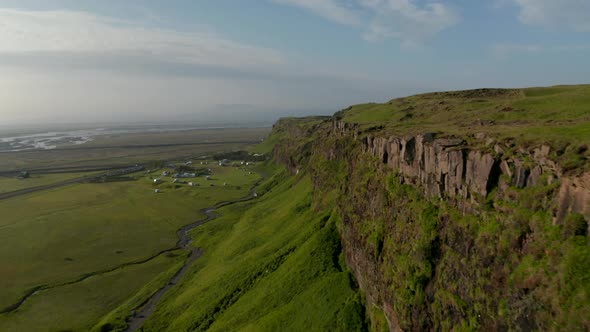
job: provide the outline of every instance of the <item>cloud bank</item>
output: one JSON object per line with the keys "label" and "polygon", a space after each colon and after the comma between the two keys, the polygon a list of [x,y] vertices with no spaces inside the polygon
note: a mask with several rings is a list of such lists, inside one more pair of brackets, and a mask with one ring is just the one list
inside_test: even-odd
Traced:
{"label": "cloud bank", "polygon": [[590,32],[590,1],[586,0],[511,0],[520,8],[519,19],[522,23],[535,26],[558,27],[563,27],[581,32]]}
{"label": "cloud bank", "polygon": [[22,55],[29,56],[37,54],[45,57],[49,54],[61,54],[71,57],[81,56],[112,59],[118,57],[148,62],[160,61],[168,63],[218,67],[237,69],[257,69],[283,65],[286,61],[285,57],[276,50],[247,45],[224,38],[209,32],[194,32],[186,33],[170,30],[144,27],[133,22],[92,15],[84,12],[66,11],[27,11],[7,9],[0,9],[0,56]]}
{"label": "cloud bank", "polygon": [[[11,123],[48,122],[177,121],[184,119],[213,122],[213,116],[224,120],[230,113],[234,121],[246,121],[252,117],[247,114],[268,113],[271,121],[279,114],[286,116],[308,113],[331,113],[358,100],[374,100],[383,90],[382,85],[371,81],[364,74],[326,64],[310,63],[296,63],[278,50],[235,41],[215,33],[207,27],[188,32],[162,28],[150,28],[141,22],[117,19],[72,10],[35,11],[0,8],[0,115],[3,124]],[[239,112],[235,106],[224,112],[220,105],[240,105],[245,111]]]}
{"label": "cloud bank", "polygon": [[361,24],[361,18],[357,12],[346,6],[341,1],[335,0],[270,0],[275,3],[302,8],[336,23],[347,25],[357,25]]}
{"label": "cloud bank", "polygon": [[408,46],[420,44],[446,29],[458,23],[459,19],[458,13],[448,5],[439,1],[432,1],[422,4],[415,0],[270,0],[276,3],[298,7],[330,20],[336,23],[354,26],[360,26],[363,30],[362,36],[365,40],[373,42],[394,38],[400,40],[402,44]]}

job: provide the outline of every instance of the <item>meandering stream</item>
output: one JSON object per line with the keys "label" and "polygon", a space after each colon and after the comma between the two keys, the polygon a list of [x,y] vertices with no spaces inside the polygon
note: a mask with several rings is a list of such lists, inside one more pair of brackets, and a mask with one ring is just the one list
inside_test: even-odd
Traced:
{"label": "meandering stream", "polygon": [[[261,172],[256,172],[262,177],[254,185],[247,196],[239,199],[228,201],[224,201],[207,208],[202,209],[200,212],[205,214],[205,218],[182,227],[177,231],[178,241],[175,247],[161,251],[147,258],[137,261],[125,263],[108,269],[93,272],[85,274],[73,280],[56,284],[51,284],[41,285],[29,290],[19,301],[3,309],[0,309],[0,314],[4,314],[16,311],[31,297],[40,292],[85,281],[90,278],[130,266],[135,265],[143,264],[152,260],[163,254],[180,249],[191,250],[190,254],[183,265],[164,287],[160,288],[157,292],[153,294],[134,311],[127,319],[128,327],[126,331],[136,331],[150,317],[161,298],[180,281],[189,268],[203,253],[200,248],[191,248],[191,242],[190,231],[221,216],[215,211],[218,209],[230,205],[251,200],[257,198],[256,190],[261,183],[266,179],[266,175]],[[75,179],[71,182],[79,182],[81,179]]]}
{"label": "meandering stream", "polygon": [[230,205],[251,200],[257,198],[256,190],[262,181],[267,178],[264,173],[257,172],[262,177],[252,188],[248,196],[235,200],[221,202],[211,207],[201,210],[206,216],[204,219],[184,226],[177,231],[179,239],[176,249],[180,248],[192,251],[181,269],[175,274],[165,286],[161,288],[149,298],[135,311],[127,318],[128,328],[124,331],[135,331],[140,328],[147,319],[151,316],[162,297],[179,282],[186,273],[193,262],[197,260],[203,253],[202,248],[191,248],[191,242],[190,231],[198,227],[219,217],[221,215],[215,212],[218,209]]}

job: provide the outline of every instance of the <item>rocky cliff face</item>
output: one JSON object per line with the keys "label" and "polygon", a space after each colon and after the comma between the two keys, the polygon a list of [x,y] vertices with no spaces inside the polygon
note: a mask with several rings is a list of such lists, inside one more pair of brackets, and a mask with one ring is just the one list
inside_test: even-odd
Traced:
{"label": "rocky cliff face", "polygon": [[590,287],[586,279],[589,275],[579,269],[590,268],[590,252],[587,238],[590,215],[590,174],[567,175],[552,158],[552,147],[546,144],[525,148],[477,134],[463,137],[445,137],[430,133],[407,136],[390,136],[380,128],[360,129],[357,125],[333,119],[312,125],[298,134],[294,131],[274,149],[275,160],[285,163],[293,173],[306,168],[312,175],[318,200],[335,194],[342,223],[339,228],[348,265],[366,296],[368,312],[374,328],[387,328],[391,330],[446,330],[459,328],[493,330],[540,330],[568,328],[590,328],[590,320],[573,318],[590,312]]}
{"label": "rocky cliff face", "polygon": [[561,177],[561,186],[557,198],[557,220],[564,220],[565,216],[571,213],[579,213],[584,215],[588,219],[590,219],[590,173],[586,173],[582,175],[574,177]]}
{"label": "rocky cliff face", "polygon": [[[565,176],[558,165],[550,159],[551,146],[543,145],[530,149],[512,148],[480,135],[473,137],[483,148],[471,148],[467,146],[465,140],[460,138],[436,138],[435,133],[404,137],[380,137],[366,136],[363,141],[363,152],[367,152],[376,157],[389,167],[400,172],[403,182],[421,186],[426,196],[431,198],[450,199],[462,206],[464,212],[476,212],[473,207],[495,189],[505,190],[511,186],[518,188],[533,187],[543,182],[551,184],[558,180],[562,181],[554,209],[554,213],[557,222],[562,222],[567,213],[580,213],[590,218],[590,173],[575,177]],[[338,123],[334,126],[339,129],[342,136],[348,131],[346,125]],[[351,135],[359,135],[354,130]]]}

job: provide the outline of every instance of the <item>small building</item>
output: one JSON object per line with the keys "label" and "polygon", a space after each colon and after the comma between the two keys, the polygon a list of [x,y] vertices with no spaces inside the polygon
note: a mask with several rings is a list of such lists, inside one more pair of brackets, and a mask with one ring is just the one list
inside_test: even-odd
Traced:
{"label": "small building", "polygon": [[192,182],[190,182],[189,181],[188,186],[193,187],[196,185]]}
{"label": "small building", "polygon": [[21,179],[26,179],[30,177],[30,173],[27,171],[23,171],[19,173],[18,178]]}
{"label": "small building", "polygon": [[195,173],[188,173],[187,172],[180,174],[181,173],[174,174],[174,177],[177,178],[188,178],[195,177],[198,175]]}
{"label": "small building", "polygon": [[173,181],[173,183],[178,183],[179,181],[178,177],[177,179],[176,177]]}
{"label": "small building", "polygon": [[153,178],[153,182],[154,184],[158,184],[162,183],[162,180],[158,178],[154,179]]}
{"label": "small building", "polygon": [[155,189],[155,193],[161,193],[161,190],[159,189]]}
{"label": "small building", "polygon": [[224,160],[221,160],[218,162],[219,166],[227,166],[231,164],[230,160],[226,159],[222,159]]}
{"label": "small building", "polygon": [[162,176],[168,176],[171,174],[167,171],[163,171],[162,174]]}
{"label": "small building", "polygon": [[211,180],[211,176],[207,175],[206,178],[206,180]]}

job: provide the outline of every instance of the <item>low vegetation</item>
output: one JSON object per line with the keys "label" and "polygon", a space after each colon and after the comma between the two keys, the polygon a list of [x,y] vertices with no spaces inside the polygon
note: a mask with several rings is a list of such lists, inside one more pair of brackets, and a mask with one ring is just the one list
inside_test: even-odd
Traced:
{"label": "low vegetation", "polygon": [[[153,260],[148,259],[161,252],[175,247],[177,240],[176,229],[205,217],[200,210],[218,202],[240,198],[246,195],[260,176],[253,172],[232,167],[222,167],[209,160],[207,167],[213,171],[210,180],[204,178],[182,179],[195,183],[194,188],[181,183],[174,184],[172,178],[161,176],[163,169],[132,174],[126,181],[78,184],[30,194],[0,201],[0,209],[3,213],[0,224],[0,309],[5,309],[16,303],[33,289],[40,286],[50,288],[31,297],[14,313],[0,315],[0,322],[6,326],[20,322],[67,328],[90,326],[138,292],[141,287],[177,263],[179,258],[159,256]],[[109,278],[116,278],[117,287],[88,287]],[[39,309],[55,303],[51,311],[57,314],[45,316]],[[76,312],[83,307],[86,314],[71,320],[63,319]],[[99,274],[81,283],[77,282],[83,275]],[[133,270],[144,271],[140,279],[134,275]],[[161,178],[162,183],[154,185],[153,178]],[[75,284],[62,287],[52,287],[71,282]],[[145,261],[145,264],[127,264]],[[155,193],[156,187],[161,193]]]}
{"label": "low vegetation", "polygon": [[181,330],[202,331],[206,330],[217,331],[239,330],[256,331],[297,331],[309,329],[343,331],[356,331],[366,329],[363,301],[352,277],[345,267],[338,234],[335,227],[337,218],[328,207],[318,210],[312,204],[311,183],[309,177],[287,177],[281,171],[260,188],[265,194],[254,202],[245,203],[221,209],[223,216],[214,222],[195,229],[193,243],[204,250],[204,255],[194,264],[182,283],[165,297],[153,316],[144,327],[144,331],[177,331]]}
{"label": "low vegetation", "polygon": [[[186,255],[179,251],[165,255],[161,255],[147,263],[131,266],[93,277],[84,281],[47,290],[36,294],[17,311],[9,314],[0,315],[0,331],[88,331],[106,315],[109,321],[115,321],[117,317],[122,320],[137,306],[156,290],[168,282],[172,274],[178,270]],[[117,307],[110,316],[109,312]]]}
{"label": "low vegetation", "polygon": [[393,100],[382,104],[372,103],[352,106],[336,115],[348,122],[361,124],[366,128],[378,126],[398,135],[430,132],[439,132],[447,134],[461,135],[467,132],[475,133],[479,132],[503,139],[515,139],[520,144],[547,142],[558,144],[575,143],[576,147],[590,144],[590,85],[574,85],[543,88],[513,89],[486,89],[422,94]]}
{"label": "low vegetation", "polygon": [[[402,135],[435,132],[443,136],[458,136],[473,144],[475,133],[503,141],[511,150],[548,143],[552,146],[551,157],[570,175],[588,170],[590,86],[561,86],[548,88],[512,89],[488,89],[426,94],[398,99],[382,104],[355,105],[331,117],[284,118],[274,126],[272,135],[248,151],[217,153],[217,159],[239,158],[255,162],[255,166],[222,167],[203,158],[174,168],[161,160],[148,164],[151,171],[127,175],[114,182],[79,184],[0,201],[0,211],[7,211],[0,220],[0,308],[9,307],[37,286],[44,286],[14,311],[0,315],[0,330],[61,330],[124,331],[126,318],[158,289],[165,285],[184,263],[188,253],[173,249],[177,240],[175,231],[181,226],[200,219],[203,207],[245,196],[263,173],[269,177],[256,189],[257,198],[218,208],[219,218],[191,230],[192,246],[204,253],[189,268],[179,283],[164,294],[142,331],[290,331],[313,330],[346,331],[385,331],[398,327],[405,330],[582,330],[590,328],[590,252],[587,216],[569,212],[561,223],[555,221],[552,209],[560,183],[541,177],[535,185],[522,188],[510,183],[493,187],[482,197],[433,198],[371,154],[362,152],[364,135]],[[211,167],[211,177],[182,178],[175,182],[161,172],[197,171],[205,175]],[[337,133],[332,120],[343,120],[355,128],[348,133]]]}
{"label": "low vegetation", "polygon": [[89,177],[98,174],[97,172],[74,172],[72,173],[44,174],[32,174],[27,178],[18,178],[13,175],[0,177],[0,194],[19,190],[29,188],[40,186],[48,185],[59,182],[78,178]]}
{"label": "low vegetation", "polygon": [[[357,279],[367,298],[366,310],[372,330],[402,329],[407,330],[512,330],[516,331],[547,330],[583,331],[589,329],[590,297],[590,249],[588,237],[588,216],[567,211],[563,221],[554,215],[561,178],[578,176],[589,170],[590,118],[590,86],[562,86],[558,87],[512,90],[489,89],[426,94],[393,100],[389,103],[357,105],[336,114],[334,118],[319,124],[310,119],[288,119],[276,126],[278,143],[274,148],[274,159],[294,173],[311,173],[314,196],[312,206],[336,200],[335,218],[347,264]],[[465,151],[482,149],[493,154],[492,147],[484,145],[489,137],[509,147],[506,155],[546,144],[551,146],[549,157],[560,167],[556,178],[540,177],[536,183],[523,188],[509,181],[498,187],[491,187],[485,195],[432,197],[417,178],[424,175],[417,166],[402,176],[399,169],[391,169],[386,162],[388,158],[363,152],[365,136],[402,136],[435,132],[439,137],[456,136],[466,141]],[[524,158],[523,163],[529,167],[535,161]],[[407,167],[412,167],[413,156],[409,156]],[[287,132],[290,138],[280,138]],[[488,179],[494,174],[482,174]]]}

